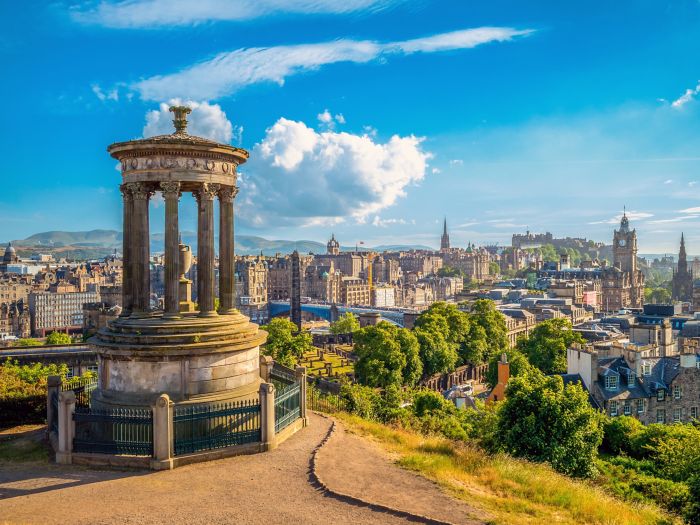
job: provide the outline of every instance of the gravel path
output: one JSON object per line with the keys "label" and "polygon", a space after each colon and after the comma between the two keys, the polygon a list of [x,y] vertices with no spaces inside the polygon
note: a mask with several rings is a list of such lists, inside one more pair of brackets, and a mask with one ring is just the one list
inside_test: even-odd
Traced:
{"label": "gravel path", "polygon": [[216,524],[301,523],[316,524],[341,523],[364,524],[394,524],[406,521],[385,513],[350,504],[325,496],[310,484],[309,467],[312,451],[325,437],[330,427],[330,420],[311,414],[309,425],[272,452],[191,465],[165,472],[120,472],[51,465],[21,464],[0,466],[0,523],[23,524]]}
{"label": "gravel path", "polygon": [[376,504],[430,518],[456,524],[478,525],[485,522],[474,518],[484,513],[460,501],[455,499],[442,492],[438,485],[425,478],[395,466],[387,454],[373,442],[348,432],[342,425],[337,424],[335,430],[326,444],[322,447],[317,456],[316,471],[330,490]]}

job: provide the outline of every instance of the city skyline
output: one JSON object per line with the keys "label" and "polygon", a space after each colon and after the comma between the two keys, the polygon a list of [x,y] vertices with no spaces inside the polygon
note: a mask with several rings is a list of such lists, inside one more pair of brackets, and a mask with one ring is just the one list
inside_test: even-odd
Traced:
{"label": "city skyline", "polygon": [[[168,17],[151,18],[148,7],[158,10],[162,2],[153,0],[118,3],[45,3],[33,8],[3,5],[3,14],[17,20],[0,39],[0,54],[6,62],[7,80],[0,88],[6,100],[3,149],[5,189],[0,214],[0,239],[18,239],[46,230],[120,229],[119,174],[104,147],[120,137],[136,137],[168,132],[171,125],[166,105],[175,98],[192,105],[192,132],[251,150],[251,162],[242,167],[237,223],[238,233],[277,239],[326,241],[331,230],[347,245],[416,244],[438,246],[442,220],[446,214],[453,245],[509,243],[512,233],[551,231],[556,236],[581,236],[608,243],[625,206],[639,237],[640,253],[677,253],[682,231],[690,254],[699,252],[700,183],[698,73],[692,61],[700,46],[692,37],[700,24],[700,3],[687,1],[663,7],[651,2],[634,4],[635,18],[628,17],[631,5],[562,7],[550,2],[533,3],[526,8],[510,1],[464,7],[440,1],[361,0],[323,3],[292,1],[283,12],[267,1],[236,11],[225,1],[168,9]],[[196,220],[183,197],[182,228],[192,231]],[[152,215],[154,232],[162,231],[162,204],[156,201]]]}

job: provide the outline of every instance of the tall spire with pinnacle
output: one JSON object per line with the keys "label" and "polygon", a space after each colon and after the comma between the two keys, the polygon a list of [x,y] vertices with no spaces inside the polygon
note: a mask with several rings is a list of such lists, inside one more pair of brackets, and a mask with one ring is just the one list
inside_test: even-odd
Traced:
{"label": "tall spire with pinnacle", "polygon": [[444,221],[442,237],[441,238],[441,243],[440,250],[443,251],[449,251],[450,247],[450,243],[449,236],[447,230],[446,216],[444,220]]}
{"label": "tall spire with pinnacle", "polygon": [[687,270],[687,256],[685,246],[684,237],[684,233],[682,233],[680,245],[678,264],[678,273],[684,274]]}

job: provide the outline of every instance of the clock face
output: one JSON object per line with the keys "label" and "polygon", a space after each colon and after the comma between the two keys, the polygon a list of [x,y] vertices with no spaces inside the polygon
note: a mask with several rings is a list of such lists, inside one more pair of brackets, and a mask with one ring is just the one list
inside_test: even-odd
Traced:
{"label": "clock face", "polygon": [[626,241],[625,239],[621,239],[618,241],[618,245],[621,247],[624,247],[626,245]]}

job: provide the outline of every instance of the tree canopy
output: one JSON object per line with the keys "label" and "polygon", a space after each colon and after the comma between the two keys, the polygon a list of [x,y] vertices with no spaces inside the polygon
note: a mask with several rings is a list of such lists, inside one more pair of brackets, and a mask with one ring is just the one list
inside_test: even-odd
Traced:
{"label": "tree canopy", "polygon": [[66,345],[71,344],[72,341],[70,336],[68,334],[60,332],[51,332],[46,339],[46,345]]}
{"label": "tree canopy", "polygon": [[334,334],[341,334],[352,333],[360,329],[360,325],[358,320],[356,316],[351,312],[346,312],[340,316],[337,321],[336,321],[330,325],[330,332]]}
{"label": "tree canopy", "polygon": [[261,328],[268,332],[268,338],[266,343],[262,349],[265,355],[269,355],[276,361],[286,366],[290,367],[295,366],[299,359],[308,351],[312,348],[312,336],[307,332],[301,330],[298,334],[296,325],[286,318],[274,318],[266,325]]}
{"label": "tree canopy", "polygon": [[529,374],[519,376],[510,380],[506,392],[506,398],[500,405],[498,412],[498,432],[496,436],[499,447],[507,453],[532,460],[549,462],[554,469],[565,474],[580,477],[590,477],[595,471],[594,461],[603,437],[602,420],[600,415],[590,406],[587,393],[579,383],[564,385],[562,378],[558,376],[547,376],[536,370]]}
{"label": "tree canopy", "polygon": [[[509,363],[509,377],[515,377],[530,373],[533,369],[526,356],[516,349],[510,349],[505,352]],[[501,358],[501,354],[493,354],[489,360],[489,366],[486,377],[486,382],[491,389],[496,385],[498,380],[497,375],[497,364]]]}
{"label": "tree canopy", "polygon": [[361,384],[374,387],[388,387],[392,385],[399,386],[403,385],[414,386],[423,373],[423,366],[420,358],[418,340],[412,332],[404,328],[400,328],[384,321],[374,326],[368,326],[357,331],[354,335],[355,353],[358,357],[355,367],[356,377]]}
{"label": "tree canopy", "polygon": [[544,320],[534,328],[527,337],[519,338],[516,348],[526,356],[530,363],[547,375],[565,373],[567,369],[566,356],[567,349],[574,343],[585,343],[583,337],[578,333],[573,331],[571,323],[568,319],[562,318]]}

